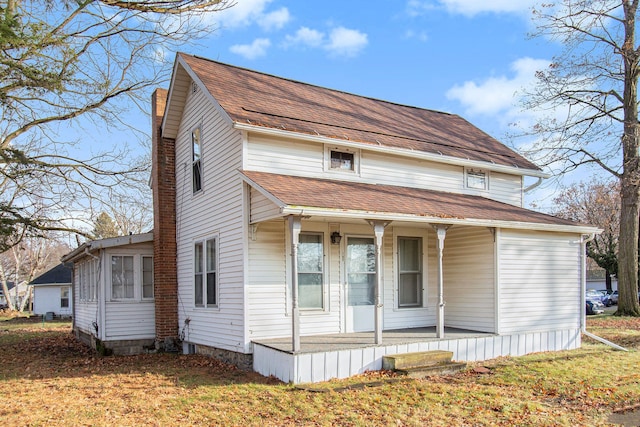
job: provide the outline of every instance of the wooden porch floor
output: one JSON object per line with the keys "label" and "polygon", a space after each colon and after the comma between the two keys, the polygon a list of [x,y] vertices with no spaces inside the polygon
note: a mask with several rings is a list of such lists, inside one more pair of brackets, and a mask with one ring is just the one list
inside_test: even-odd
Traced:
{"label": "wooden porch floor", "polygon": [[[455,340],[461,339],[493,336],[495,334],[455,328],[445,327],[444,338],[436,338],[436,331],[435,327],[413,328],[383,331],[382,343],[376,345],[374,332],[367,332],[301,336],[301,349],[299,353],[314,353],[341,350],[415,343],[421,342]],[[267,339],[253,340],[254,343],[283,352],[293,354],[291,337]]]}

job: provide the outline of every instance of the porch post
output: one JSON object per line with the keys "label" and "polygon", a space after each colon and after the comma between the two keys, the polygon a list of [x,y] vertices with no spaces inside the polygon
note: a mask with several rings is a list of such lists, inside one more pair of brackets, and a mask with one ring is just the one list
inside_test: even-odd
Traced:
{"label": "porch post", "polygon": [[292,350],[294,353],[300,351],[300,335],[299,314],[298,291],[298,276],[297,272],[298,254],[299,236],[301,229],[301,218],[291,215],[288,218],[289,227],[291,239],[291,271],[292,275],[291,279],[292,289]]}
{"label": "porch post", "polygon": [[382,273],[383,269],[382,260],[382,249],[384,230],[386,224],[381,222],[374,222],[373,225],[375,237],[376,277],[376,285],[374,290],[375,306],[375,344],[382,344],[383,316],[383,305],[381,300],[383,292],[383,280]]}
{"label": "porch post", "polygon": [[433,226],[436,231],[438,242],[437,249],[438,247],[438,306],[436,320],[437,318],[436,331],[436,338],[444,338],[444,306],[445,308],[443,285],[443,256],[444,242],[447,229],[451,226],[447,225],[435,225]]}

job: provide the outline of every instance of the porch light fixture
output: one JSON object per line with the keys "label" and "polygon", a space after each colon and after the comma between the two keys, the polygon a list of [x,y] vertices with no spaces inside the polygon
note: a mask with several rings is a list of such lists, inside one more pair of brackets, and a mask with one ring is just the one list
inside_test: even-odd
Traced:
{"label": "porch light fixture", "polygon": [[337,230],[330,235],[332,245],[333,244],[340,244],[342,237]]}

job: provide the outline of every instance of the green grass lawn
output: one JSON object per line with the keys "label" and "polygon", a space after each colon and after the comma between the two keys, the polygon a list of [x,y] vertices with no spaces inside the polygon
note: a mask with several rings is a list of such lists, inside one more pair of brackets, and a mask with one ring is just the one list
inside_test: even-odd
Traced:
{"label": "green grass lawn", "polygon": [[[608,418],[615,411],[636,407],[640,402],[640,320],[602,315],[588,319],[589,331],[628,347],[630,352],[617,351],[585,339],[580,350],[497,359],[470,365],[467,371],[455,375],[417,380],[398,377],[388,372],[373,372],[346,380],[296,387],[254,373],[244,372],[204,356],[167,354],[109,357],[100,357],[76,341],[70,331],[70,322],[49,322],[17,320],[0,321],[0,418],[2,426],[98,426],[273,425],[514,426],[587,426],[608,425]],[[475,372],[478,366],[488,367],[488,373]]]}

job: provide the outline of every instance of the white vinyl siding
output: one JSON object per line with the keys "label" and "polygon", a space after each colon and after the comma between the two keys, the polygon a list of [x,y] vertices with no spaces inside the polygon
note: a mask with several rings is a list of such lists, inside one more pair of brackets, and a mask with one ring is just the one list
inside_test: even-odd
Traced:
{"label": "white vinyl siding", "polygon": [[[437,263],[435,247],[433,243],[436,237],[431,227],[427,224],[414,228],[394,227],[390,226],[386,228],[383,242],[384,282],[383,303],[384,317],[384,329],[397,329],[415,327],[433,326],[435,321],[435,315],[434,304],[438,301],[434,294],[437,277]],[[413,237],[421,239],[422,251],[422,272],[424,289],[422,307],[413,307],[399,308],[398,295],[398,274],[397,269],[398,255],[397,240],[399,236],[408,237]]]}
{"label": "white vinyl siding", "polygon": [[250,223],[256,223],[276,218],[281,216],[279,207],[274,204],[273,202],[258,191],[251,187],[250,192]]}
{"label": "white vinyl siding", "polygon": [[[58,315],[71,315],[73,302],[71,296],[72,296],[70,284],[66,286],[64,285],[57,284],[53,285],[36,285],[32,288],[34,293],[33,300],[33,312],[37,315],[44,315],[48,312],[52,312]],[[62,289],[68,289],[68,307],[62,307],[61,303]]]}
{"label": "white vinyl siding", "polygon": [[[238,170],[242,168],[242,156],[243,142],[241,132],[233,129],[227,119],[222,116],[219,111],[202,90],[193,92],[189,89],[176,139],[176,175],[178,298],[185,303],[178,305],[179,327],[185,334],[184,342],[247,353],[249,345],[244,336],[244,296],[243,253],[245,232],[243,208],[244,198],[243,184]],[[218,235],[218,281],[217,308],[204,310],[194,307],[194,242],[203,240],[213,235]],[[202,175],[202,190],[197,194],[192,193],[191,161],[192,157],[191,132],[197,126],[201,127],[203,160]],[[188,326],[184,321],[189,318]]]}
{"label": "white vinyl siding", "polygon": [[[84,259],[75,263],[74,268],[74,287],[72,294],[75,306],[74,315],[74,326],[79,329],[88,334],[94,334],[95,330],[93,326],[93,322],[97,322],[99,314],[98,309],[98,304],[96,298],[92,300],[88,300],[89,289],[94,289],[94,295],[97,295],[103,287],[102,277],[97,274],[100,265],[97,259],[86,257]],[[84,286],[82,281],[86,281],[85,299],[81,299],[81,288]]]}
{"label": "white vinyl siding", "polygon": [[106,302],[105,319],[105,340],[119,340],[150,339],[155,338],[155,309],[154,302],[144,300],[134,303],[112,302]]}
{"label": "white vinyl siding", "polygon": [[[319,143],[296,141],[289,139],[278,139],[261,135],[249,135],[248,141],[247,160],[244,167],[251,170],[288,175],[330,179],[352,180],[359,182],[401,186],[481,196],[522,207],[522,176],[487,171],[488,188],[483,190],[465,188],[465,167],[446,164],[383,153],[379,153],[362,149],[357,151],[357,161],[358,173],[336,174],[335,170],[325,167],[328,160],[325,145]],[[338,146],[327,146],[332,150],[336,150]]]}
{"label": "white vinyl siding", "polygon": [[445,326],[485,332],[495,332],[495,283],[494,238],[492,232],[486,227],[452,227],[447,231],[444,246],[444,280]]}
{"label": "white vinyl siding", "polygon": [[500,230],[498,234],[499,268],[499,303],[500,333],[504,334],[516,332],[566,329],[579,327],[582,299],[580,282],[581,248],[579,235],[553,233]]}
{"label": "white vinyl siding", "polygon": [[[249,241],[249,266],[248,305],[250,314],[249,333],[251,339],[281,337],[290,336],[292,327],[291,312],[291,295],[290,288],[291,278],[287,276],[287,269],[290,265],[290,247],[285,241],[288,237],[286,222],[281,220],[261,223],[258,229],[255,240]],[[300,323],[301,335],[310,335],[340,332],[340,274],[339,245],[331,245],[328,237],[329,231],[326,224],[320,224],[303,222],[302,233],[322,233],[324,244],[327,269],[323,293],[324,310],[301,310]]]}

